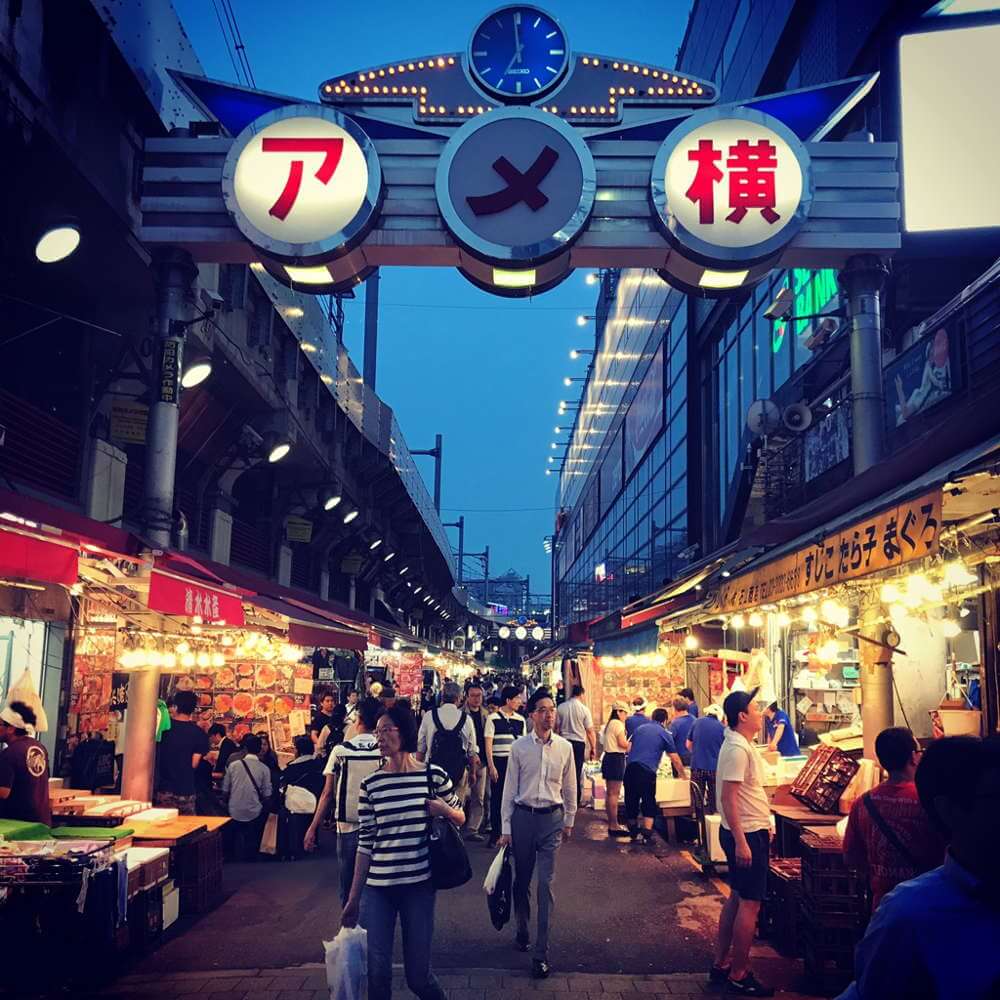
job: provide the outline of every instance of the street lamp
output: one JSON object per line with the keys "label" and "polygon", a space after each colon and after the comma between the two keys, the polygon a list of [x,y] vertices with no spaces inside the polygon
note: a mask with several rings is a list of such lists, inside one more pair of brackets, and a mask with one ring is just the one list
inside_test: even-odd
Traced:
{"label": "street lamp", "polygon": [[328,512],[336,508],[342,502],[342,496],[336,489],[327,489],[321,493],[323,509]]}
{"label": "street lamp", "polygon": [[283,459],[289,452],[291,448],[291,444],[288,439],[274,432],[268,432],[264,438],[264,450],[267,457],[267,462],[273,464]]}
{"label": "street lamp", "polygon": [[181,377],[181,386],[186,389],[190,389],[204,382],[212,372],[212,358],[205,354],[195,356],[185,367]]}
{"label": "street lamp", "polygon": [[592,286],[597,284],[600,279],[598,274],[594,272],[590,272],[586,274],[585,279],[586,284]]}
{"label": "street lamp", "polygon": [[46,227],[40,235],[36,243],[35,250],[36,259],[42,263],[56,263],[69,257],[79,246],[81,239],[81,233],[78,224],[68,220],[64,220]]}
{"label": "street lamp", "polygon": [[577,360],[582,355],[588,355],[593,356],[596,354],[596,350],[585,349],[572,349],[569,353],[570,360]]}
{"label": "street lamp", "polygon": [[566,387],[570,387],[573,383],[580,382],[584,383],[587,381],[586,377],[570,377],[568,376],[563,378],[563,383]]}
{"label": "street lamp", "polygon": [[577,316],[576,321],[577,326],[582,327],[586,326],[588,322],[596,320],[596,316],[581,314]]}
{"label": "street lamp", "polygon": [[360,512],[356,509],[352,509],[344,516],[343,520],[343,524],[346,525],[351,523],[358,517]]}

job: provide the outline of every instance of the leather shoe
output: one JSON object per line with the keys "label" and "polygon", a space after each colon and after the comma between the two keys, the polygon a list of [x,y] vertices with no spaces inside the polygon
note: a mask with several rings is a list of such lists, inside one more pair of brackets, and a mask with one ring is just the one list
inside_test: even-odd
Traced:
{"label": "leather shoe", "polygon": [[522,952],[527,952],[531,946],[530,938],[526,936],[517,935],[515,939],[515,944],[518,950]]}
{"label": "leather shoe", "polygon": [[535,979],[546,979],[550,974],[550,968],[547,962],[541,961],[536,959],[532,961],[531,975]]}

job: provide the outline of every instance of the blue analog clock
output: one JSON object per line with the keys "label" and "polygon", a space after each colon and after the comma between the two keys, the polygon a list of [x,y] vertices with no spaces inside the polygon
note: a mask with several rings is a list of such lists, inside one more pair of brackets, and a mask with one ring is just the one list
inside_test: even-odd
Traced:
{"label": "blue analog clock", "polygon": [[552,16],[537,8],[518,4],[504,7],[487,16],[474,32],[469,51],[469,65],[472,75],[482,88],[505,102],[515,103],[536,98],[552,89],[562,78],[568,65],[569,51],[565,32]]}

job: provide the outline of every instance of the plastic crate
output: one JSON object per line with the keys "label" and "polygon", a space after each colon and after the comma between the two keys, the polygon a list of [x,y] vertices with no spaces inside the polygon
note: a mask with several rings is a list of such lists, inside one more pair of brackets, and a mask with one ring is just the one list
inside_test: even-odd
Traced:
{"label": "plastic crate", "polygon": [[180,896],[180,914],[209,912],[220,902],[222,894],[222,875],[221,870],[207,878],[193,884],[179,886]]}
{"label": "plastic crate", "polygon": [[176,883],[181,886],[193,886],[208,879],[213,874],[221,871],[223,862],[221,829],[203,833],[186,843],[171,849],[171,858],[170,871]]}
{"label": "plastic crate", "polygon": [[801,927],[803,916],[801,904],[801,886],[798,859],[775,859],[770,862],[767,896],[761,909],[760,933],[771,941],[777,951],[788,956],[797,956],[801,949]]}
{"label": "plastic crate", "polygon": [[808,871],[814,874],[821,872],[828,873],[846,873],[848,869],[843,853],[842,842],[837,836],[821,836],[811,832],[804,832],[800,838],[800,851],[803,875]]}
{"label": "plastic crate", "polygon": [[832,813],[837,811],[841,795],[859,769],[858,762],[836,747],[821,745],[813,750],[809,758],[789,789],[791,795],[814,811],[822,813]]}
{"label": "plastic crate", "polygon": [[859,874],[850,870],[839,871],[814,870],[809,866],[804,866],[802,873],[803,892],[808,895],[820,898],[835,897],[847,899],[858,899],[866,896],[866,882]]}

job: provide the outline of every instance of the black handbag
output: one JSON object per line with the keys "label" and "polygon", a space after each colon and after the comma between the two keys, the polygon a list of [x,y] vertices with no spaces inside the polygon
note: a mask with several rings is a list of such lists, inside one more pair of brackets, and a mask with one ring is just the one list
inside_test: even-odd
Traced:
{"label": "black handbag", "polygon": [[492,924],[498,931],[502,929],[510,919],[512,907],[512,887],[513,877],[510,848],[505,848],[502,864],[501,871],[493,892],[487,896],[488,907]]}
{"label": "black handbag", "polygon": [[[472,869],[466,848],[458,828],[446,818],[432,815],[429,819],[428,842],[429,858],[434,888],[440,890],[458,887],[468,882],[472,876]],[[428,788],[428,800],[436,796],[430,765],[427,772]]]}

